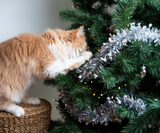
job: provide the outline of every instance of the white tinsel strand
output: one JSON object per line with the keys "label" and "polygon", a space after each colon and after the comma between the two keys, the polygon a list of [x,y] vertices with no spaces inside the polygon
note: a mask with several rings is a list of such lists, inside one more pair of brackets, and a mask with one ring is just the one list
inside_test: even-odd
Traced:
{"label": "white tinsel strand", "polygon": [[96,53],[94,58],[93,58],[82,67],[78,69],[77,68],[77,73],[79,73],[79,79],[82,81],[84,81],[84,79],[92,78],[92,77],[96,78],[98,77],[97,75],[98,71],[105,67],[108,64],[115,59],[116,54],[119,53],[119,49],[120,50],[125,46],[127,45],[127,42],[133,42],[131,43],[138,41],[148,42],[148,45],[151,46],[151,43],[154,42],[155,44],[155,46],[160,45],[160,30],[159,30],[156,28],[152,28],[152,24],[149,24],[149,27],[145,26],[141,27],[141,23],[138,23],[137,27],[134,22],[130,24],[131,26],[131,28],[120,31],[121,30],[117,30],[116,29],[117,33],[116,35],[111,35],[110,39],[109,37],[109,42],[103,44],[99,52]]}

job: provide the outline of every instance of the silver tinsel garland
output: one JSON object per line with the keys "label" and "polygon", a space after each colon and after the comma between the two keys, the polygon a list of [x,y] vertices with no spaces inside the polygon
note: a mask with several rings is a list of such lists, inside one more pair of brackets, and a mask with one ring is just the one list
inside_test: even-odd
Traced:
{"label": "silver tinsel garland", "polygon": [[73,117],[77,118],[80,123],[83,122],[87,125],[91,123],[94,125],[99,124],[97,123],[104,124],[106,126],[107,126],[109,121],[118,121],[121,119],[118,119],[115,112],[116,108],[114,108],[118,105],[116,101],[110,101],[110,98],[107,98],[104,104],[102,104],[98,107],[93,107],[95,108],[88,107],[88,109],[84,110],[79,108],[75,106],[73,101],[66,95],[68,95],[68,91],[65,89],[60,89],[60,96],[62,96],[62,102],[65,106],[65,108],[70,115],[75,116]]}
{"label": "silver tinsel garland", "polygon": [[87,125],[91,123],[94,125],[99,124],[97,123],[103,124],[106,126],[107,126],[109,121],[116,121],[121,122],[121,119],[118,118],[116,114],[116,107],[124,105],[125,106],[129,108],[127,109],[131,109],[138,112],[139,115],[143,113],[146,109],[146,105],[142,99],[141,98],[135,99],[132,98],[134,97],[129,97],[128,95],[124,95],[124,97],[115,97],[115,100],[110,101],[110,97],[107,97],[105,102],[98,107],[92,107],[94,108],[89,107],[85,110],[79,108],[75,106],[73,101],[68,97],[68,90],[66,89],[59,89],[60,91],[59,93],[62,98],[62,102],[65,106],[65,108],[70,115],[75,116],[73,117],[77,118],[80,123],[83,122]]}
{"label": "silver tinsel garland", "polygon": [[119,50],[120,50],[125,46],[127,45],[127,42],[131,42],[132,43],[138,41],[148,42],[148,45],[151,46],[151,43],[154,42],[155,44],[155,46],[160,45],[160,30],[159,30],[156,28],[152,28],[152,24],[149,24],[149,27],[145,26],[141,27],[141,25],[139,22],[137,26],[136,27],[135,23],[130,23],[131,27],[132,28],[119,31],[121,30],[116,30],[117,34],[115,35],[111,35],[110,39],[109,37],[109,42],[103,44],[100,50],[96,53],[94,57],[90,59],[91,60],[85,63],[81,68],[77,69],[77,73],[79,73],[79,78],[81,81],[82,82],[86,79],[93,78],[94,76],[95,80],[98,76],[97,73],[106,66],[111,63],[111,61],[115,60],[115,57],[118,52],[119,54]]}
{"label": "silver tinsel garland", "polygon": [[119,97],[116,97],[116,101],[117,100],[119,104],[124,105],[129,109],[131,109],[138,112],[139,116],[141,113],[142,115],[145,110],[146,110],[146,106],[147,106],[144,101],[140,98],[134,99],[132,95],[131,97],[127,95],[124,95],[123,98]]}

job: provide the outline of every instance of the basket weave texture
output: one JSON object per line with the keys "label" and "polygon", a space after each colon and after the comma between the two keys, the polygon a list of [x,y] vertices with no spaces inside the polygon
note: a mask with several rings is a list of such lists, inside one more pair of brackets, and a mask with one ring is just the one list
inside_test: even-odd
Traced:
{"label": "basket weave texture", "polygon": [[0,112],[0,133],[42,133],[46,131],[47,131],[49,125],[51,120],[51,105],[48,101],[44,99],[39,99],[41,100],[41,104],[39,105],[23,104],[19,104],[19,106],[23,107],[25,111],[25,115],[19,118],[18,118],[11,114],[6,112]]}

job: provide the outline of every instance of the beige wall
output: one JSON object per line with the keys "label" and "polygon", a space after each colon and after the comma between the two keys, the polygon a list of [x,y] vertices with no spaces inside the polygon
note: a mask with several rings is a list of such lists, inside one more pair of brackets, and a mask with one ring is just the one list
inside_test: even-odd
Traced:
{"label": "beige wall", "polygon": [[42,98],[47,100],[51,103],[52,107],[52,111],[51,116],[53,120],[60,118],[61,118],[61,115],[59,114],[59,110],[55,109],[56,105],[57,107],[57,102],[56,102],[52,100],[58,98],[58,94],[57,89],[56,87],[47,86],[43,84],[43,81],[40,81],[36,83],[31,92],[30,96]]}
{"label": "beige wall", "polygon": [[[53,28],[51,29],[57,28],[66,29],[67,25],[65,22],[61,22],[59,19],[59,13],[60,11],[63,7],[72,8],[72,4],[71,0],[0,0],[0,42],[4,41],[21,33],[30,32],[30,33],[39,34],[43,33],[47,28]],[[43,85],[43,81],[39,81],[41,82],[36,83],[34,87],[31,92],[31,96],[43,98],[48,100],[52,105],[52,119],[56,119],[60,117],[58,110],[55,110],[56,104],[55,106],[56,102],[52,102],[54,98],[58,97],[57,89],[53,87],[50,87]]]}

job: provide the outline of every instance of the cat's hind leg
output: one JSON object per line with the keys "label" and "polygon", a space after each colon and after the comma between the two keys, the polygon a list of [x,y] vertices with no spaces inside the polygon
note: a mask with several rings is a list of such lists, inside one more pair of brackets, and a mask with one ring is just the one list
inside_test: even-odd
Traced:
{"label": "cat's hind leg", "polygon": [[5,111],[10,113],[16,116],[16,117],[20,117],[24,115],[25,113],[24,109],[21,107],[15,104],[15,102],[13,102],[9,99],[3,96],[0,96],[0,111]]}

